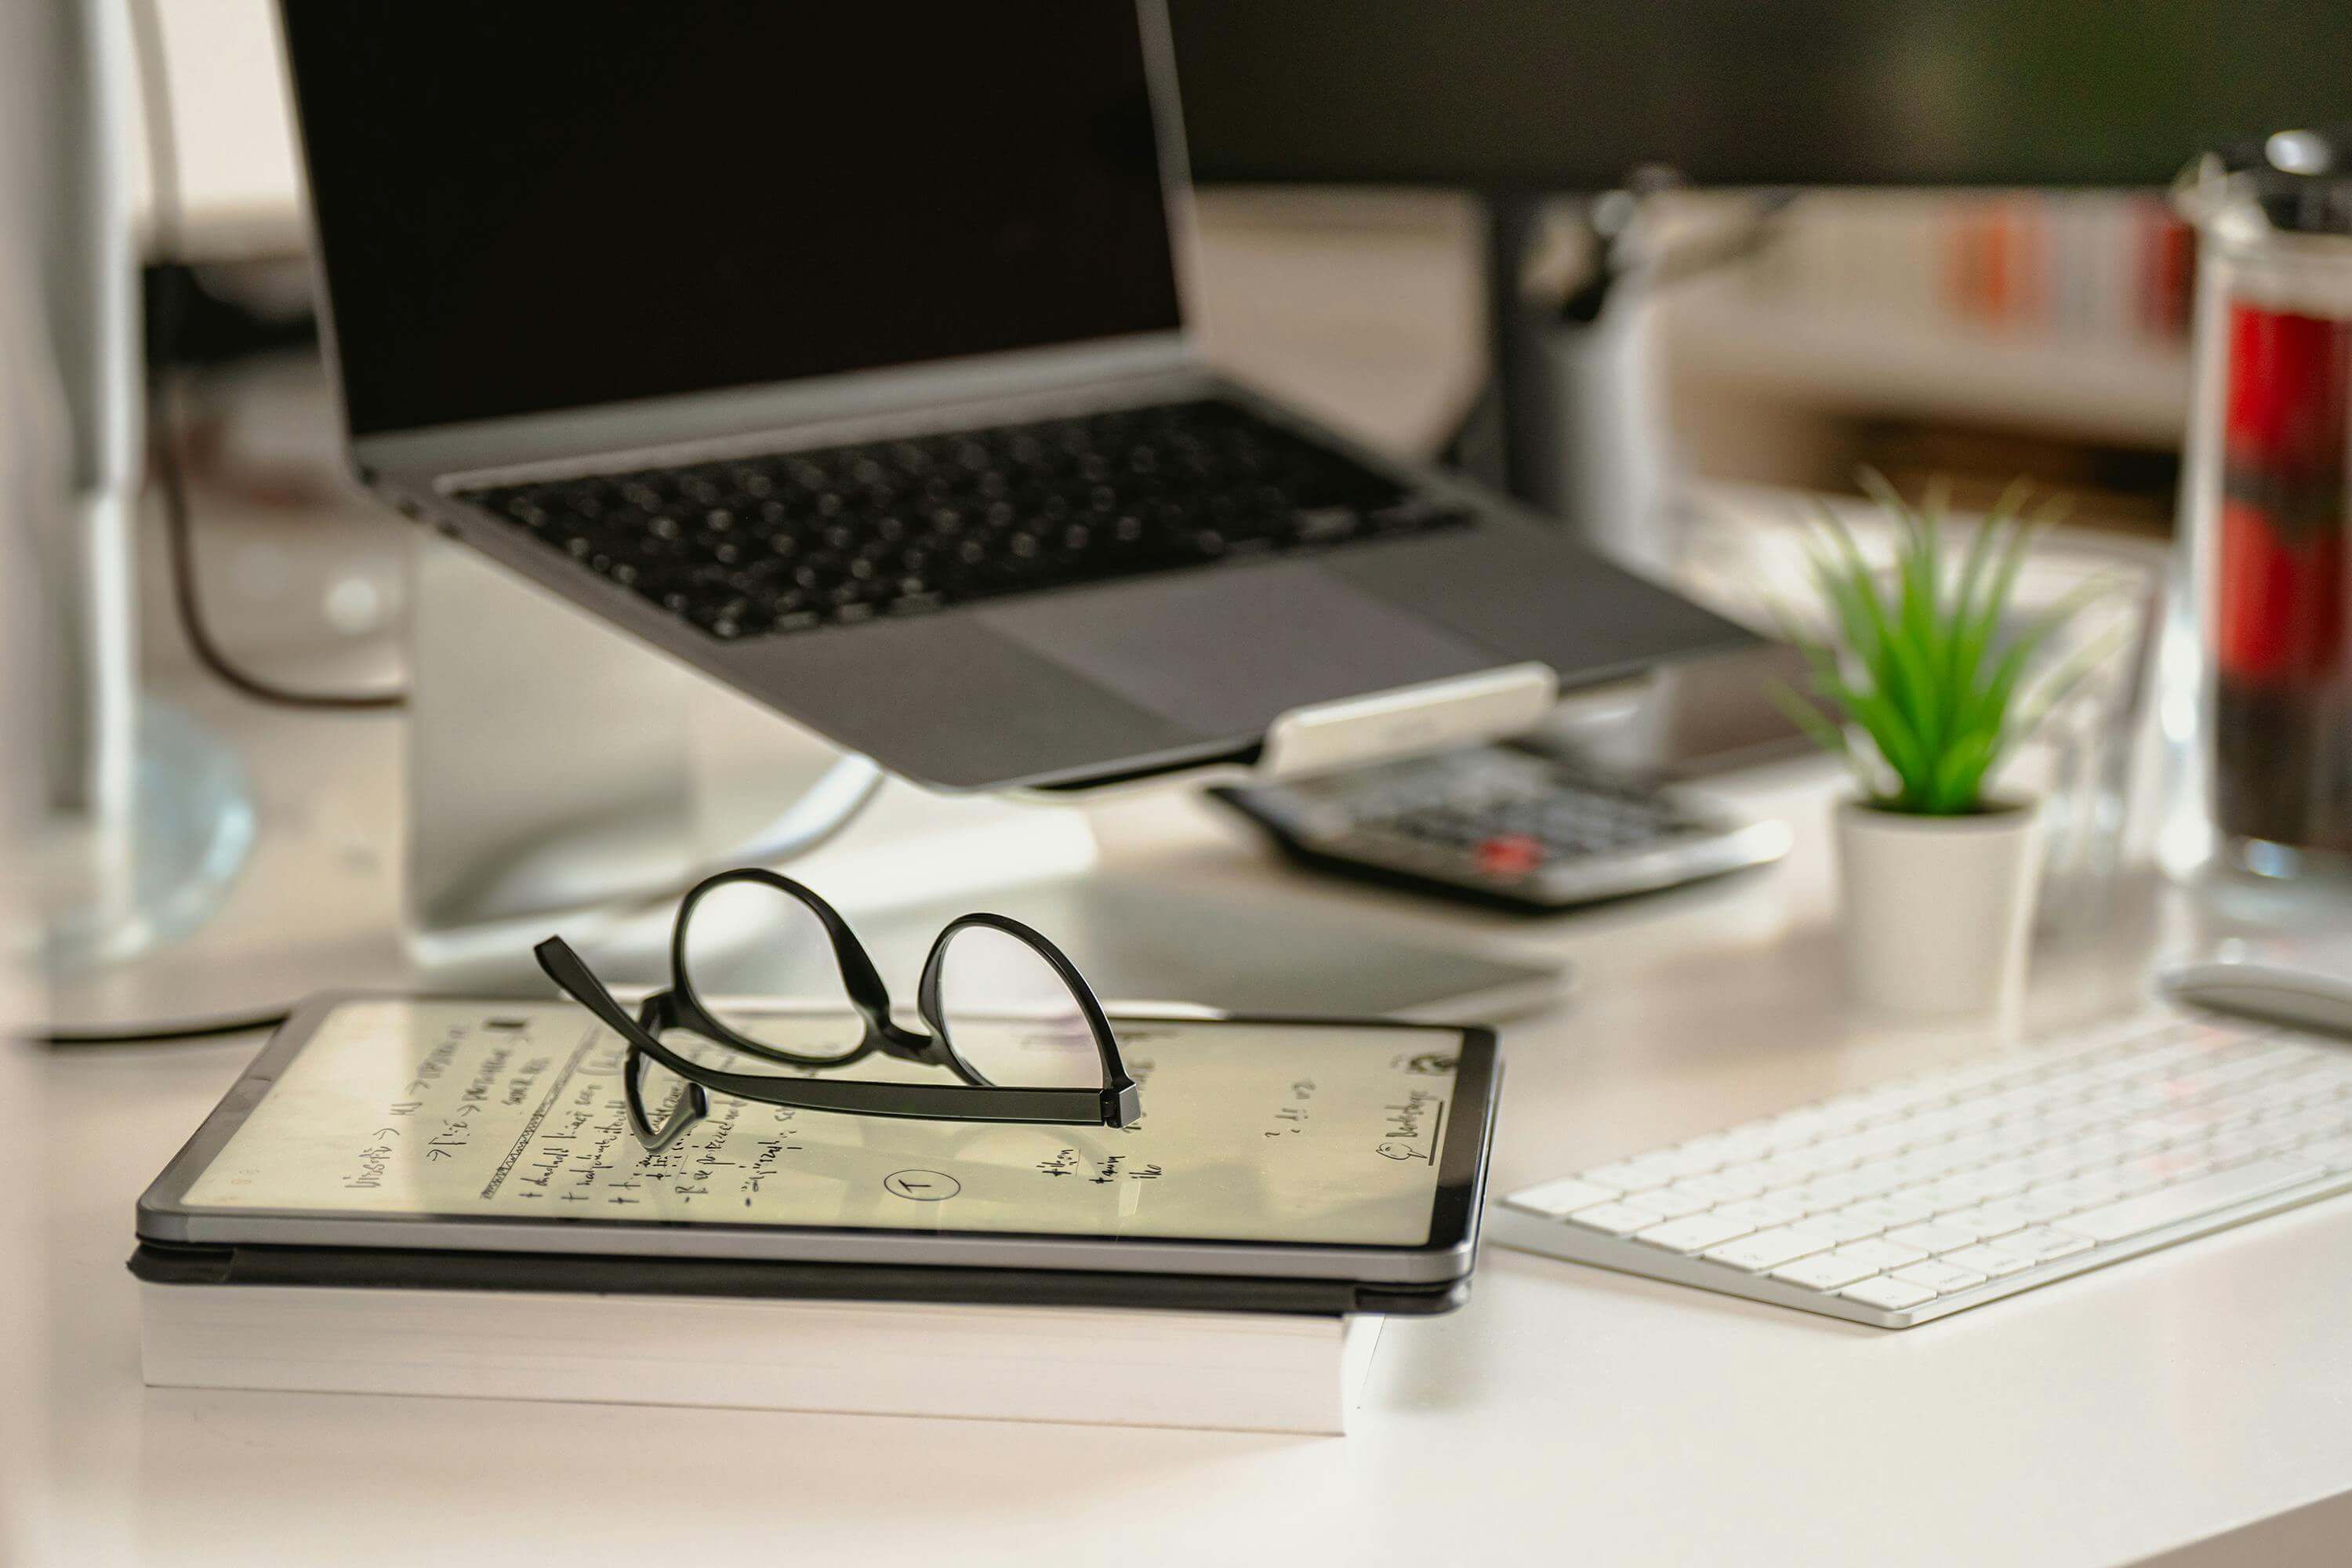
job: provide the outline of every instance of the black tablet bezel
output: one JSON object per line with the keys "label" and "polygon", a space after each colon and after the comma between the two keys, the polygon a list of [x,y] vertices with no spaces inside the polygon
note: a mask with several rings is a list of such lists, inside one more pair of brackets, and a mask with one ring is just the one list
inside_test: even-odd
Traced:
{"label": "black tablet bezel", "polygon": [[[1128,1237],[1019,1232],[937,1232],[839,1226],[744,1226],[705,1222],[599,1220],[599,1253],[644,1264],[687,1260],[982,1269],[1002,1267],[1026,1272],[1104,1272],[1276,1279],[1342,1279],[1368,1286],[1439,1286],[1468,1275],[1474,1257],[1501,1068],[1496,1034],[1486,1026],[1414,1023],[1382,1018],[1122,1012],[1113,1023],[1360,1027],[1421,1033],[1449,1041],[1457,1060],[1452,1100],[1436,1152],[1437,1181],[1428,1231],[1420,1244],[1377,1245],[1192,1237]],[[499,1004],[502,999],[339,991],[303,1002],[139,1200],[137,1237],[163,1248],[218,1247],[305,1251],[467,1252],[558,1256],[578,1252],[577,1244],[556,1245],[564,1223],[511,1216],[223,1208],[187,1205],[184,1194],[326,1019],[340,1006],[373,1001]],[[729,1238],[787,1238],[800,1249],[789,1257],[725,1250]],[[425,1246],[397,1230],[431,1225],[436,1237]],[[929,1264],[902,1255],[925,1249],[951,1254]],[[637,1244],[655,1236],[684,1244],[671,1248]],[[615,1249],[609,1238],[627,1238],[633,1245]]]}
{"label": "black tablet bezel", "polygon": [[812,1263],[668,1260],[650,1268],[645,1257],[417,1250],[393,1248],[179,1245],[142,1241],[128,1262],[129,1271],[142,1282],[171,1287],[389,1289],[873,1301],[992,1306],[1046,1306],[1328,1316],[1358,1313],[1422,1317],[1450,1311],[1465,1302],[1471,1285],[1467,1275],[1424,1285],[1373,1284],[1328,1279]]}

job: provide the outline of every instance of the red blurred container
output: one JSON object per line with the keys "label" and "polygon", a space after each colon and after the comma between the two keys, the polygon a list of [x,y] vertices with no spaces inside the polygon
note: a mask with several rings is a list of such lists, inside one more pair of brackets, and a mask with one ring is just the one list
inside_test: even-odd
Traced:
{"label": "red blurred container", "polygon": [[2177,199],[2200,231],[2197,370],[2183,497],[2189,588],[2206,676],[2203,740],[2206,804],[2219,854],[2235,868],[2271,877],[2352,870],[2352,641],[2347,641],[2347,540],[2352,540],[2352,139],[2292,132],[2268,140],[2258,156],[2210,160],[2183,181]]}

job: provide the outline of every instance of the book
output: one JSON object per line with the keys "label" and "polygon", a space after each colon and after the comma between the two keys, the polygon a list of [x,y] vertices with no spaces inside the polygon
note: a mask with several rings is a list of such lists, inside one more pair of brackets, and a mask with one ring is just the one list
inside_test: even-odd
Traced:
{"label": "book", "polygon": [[143,1381],[155,1387],[317,1392],[740,1408],[1342,1435],[1361,1396],[1381,1333],[1379,1315],[1353,1316],[387,1288],[141,1283]]}

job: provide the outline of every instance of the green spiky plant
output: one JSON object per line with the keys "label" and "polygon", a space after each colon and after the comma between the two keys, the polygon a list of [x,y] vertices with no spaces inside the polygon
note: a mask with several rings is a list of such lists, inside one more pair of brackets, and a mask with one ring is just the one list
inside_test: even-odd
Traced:
{"label": "green spiky plant", "polygon": [[[2014,746],[2032,734],[2112,647],[2112,642],[2087,647],[2055,669],[2037,675],[2032,661],[2056,633],[2106,589],[2095,582],[2039,616],[2021,621],[2008,614],[2010,600],[2032,542],[2063,510],[2055,497],[2027,510],[2032,487],[2021,479],[2010,486],[1956,563],[1947,558],[1948,486],[1938,481],[1915,509],[1877,472],[1864,469],[1862,486],[1899,526],[1892,570],[1873,567],[1844,521],[1824,505],[1807,544],[1811,573],[1833,634],[1826,641],[1783,611],[1781,626],[1811,667],[1807,693],[1782,684],[1774,698],[1816,742],[1853,766],[1866,803],[1884,811],[1952,817],[1991,810],[1987,784]],[[1867,752],[1854,743],[1853,730],[1867,739]]]}

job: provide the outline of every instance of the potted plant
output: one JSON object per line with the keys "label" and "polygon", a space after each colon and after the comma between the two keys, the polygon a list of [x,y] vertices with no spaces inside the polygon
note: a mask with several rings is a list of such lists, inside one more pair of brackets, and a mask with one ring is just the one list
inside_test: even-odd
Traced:
{"label": "potted plant", "polygon": [[1826,507],[1807,547],[1826,637],[1784,612],[1783,626],[1810,665],[1809,694],[1782,687],[1775,696],[1811,737],[1853,766],[1860,791],[1838,807],[1837,832],[1842,922],[1849,983],[1857,998],[1883,1011],[1925,1016],[2008,1012],[2021,997],[2039,863],[2038,805],[1992,793],[2000,765],[2090,670],[2105,647],[2092,647],[2052,669],[2036,663],[2053,636],[2099,591],[2096,584],[2036,617],[2012,615],[2010,601],[2032,542],[2060,510],[2047,503],[2027,517],[2028,484],[2013,483],[1956,558],[1947,549],[1947,489],[1938,484],[1919,509],[1907,504],[1878,473],[1864,471],[1862,483],[1895,524],[1895,550],[1888,566],[1874,566],[1846,523]]}

